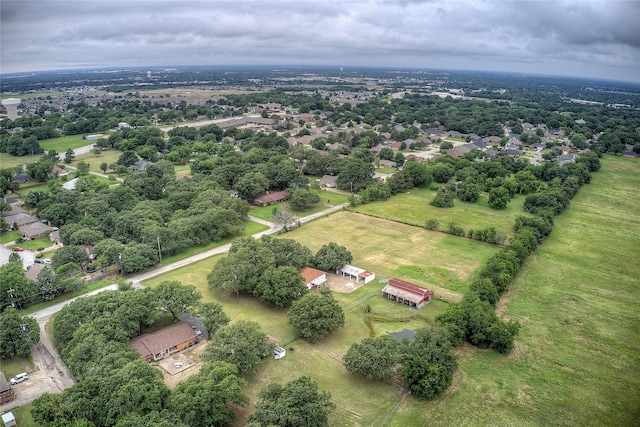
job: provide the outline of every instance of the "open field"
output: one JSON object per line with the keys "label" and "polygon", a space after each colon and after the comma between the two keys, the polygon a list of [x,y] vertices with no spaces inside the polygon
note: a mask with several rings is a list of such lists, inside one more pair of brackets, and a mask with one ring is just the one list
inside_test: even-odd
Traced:
{"label": "open field", "polygon": [[499,308],[506,318],[518,320],[522,325],[514,353],[506,357],[466,345],[459,349],[460,365],[451,394],[427,404],[410,399],[390,421],[393,426],[457,425],[572,426],[625,426],[640,425],[640,271],[637,267],[640,263],[640,201],[636,194],[640,181],[640,164],[637,160],[605,156],[602,170],[594,175],[593,183],[583,187],[571,203],[570,209],[556,219],[553,233],[527,261]]}
{"label": "open field", "polygon": [[122,152],[118,150],[114,149],[109,149],[102,151],[98,156],[90,152],[88,153],[81,154],[75,157],[70,166],[76,167],[79,161],[84,161],[90,165],[90,171],[98,172],[102,173],[102,170],[99,169],[101,163],[107,163],[109,165],[116,163]]}
{"label": "open field", "polygon": [[436,192],[426,188],[418,188],[405,193],[398,194],[385,201],[374,202],[347,209],[382,218],[390,219],[408,224],[424,227],[428,219],[435,219],[439,221],[439,230],[446,230],[450,222],[454,222],[464,228],[465,232],[472,228],[477,229],[492,227],[510,237],[513,233],[512,229],[516,215],[527,215],[523,210],[525,196],[517,196],[509,202],[505,210],[494,210],[488,206],[488,197],[482,195],[477,203],[464,202],[456,199],[453,208],[439,208],[429,205]]}
{"label": "open field", "polygon": [[[307,209],[302,211],[296,211],[290,208],[290,212],[295,215],[301,217],[305,217],[319,212],[346,202],[348,201],[348,196],[344,195],[344,194],[321,190],[319,191],[314,191],[320,198],[319,203],[311,206]],[[279,209],[283,206],[288,205],[288,201],[263,207],[252,207],[249,213],[250,215],[267,221],[271,221],[273,217],[273,212],[275,208]]]}
{"label": "open field", "polygon": [[56,138],[44,140],[39,141],[40,146],[46,151],[51,150],[55,150],[60,156],[61,160],[64,159],[64,155],[67,149],[69,148],[73,149],[84,146],[89,145],[96,141],[88,141],[84,138],[85,134],[81,134],[79,135],[74,135],[64,136]]}
{"label": "open field", "polygon": [[[248,385],[245,390],[254,405],[258,390],[271,381],[286,382],[306,374],[319,383],[321,389],[329,390],[338,407],[331,417],[331,426],[379,425],[400,400],[399,392],[388,384],[368,381],[347,373],[338,357],[345,354],[351,344],[371,335],[365,320],[367,315],[385,318],[390,321],[371,321],[376,336],[405,329],[413,329],[426,326],[447,309],[447,302],[435,300],[420,311],[424,320],[408,317],[412,314],[407,307],[384,299],[379,295],[385,284],[376,280],[347,294],[334,293],[335,298],[345,311],[345,327],[333,332],[315,346],[294,338],[293,331],[286,321],[286,309],[278,309],[260,304],[255,298],[246,296],[225,296],[209,290],[206,277],[218,260],[227,255],[218,255],[143,282],[144,286],[153,287],[166,280],[176,280],[196,286],[203,295],[203,300],[221,303],[233,322],[242,319],[257,321],[266,333],[280,340],[287,349],[294,347],[283,360],[265,359],[258,374],[247,377]],[[444,296],[451,300],[459,299],[466,286],[466,279],[496,251],[494,246],[349,212],[341,212],[303,225],[301,228],[280,237],[294,239],[316,251],[324,244],[333,241],[347,246],[354,255],[354,264],[375,271],[378,279],[396,276],[435,288],[437,297]],[[240,409],[236,426],[244,425],[254,406]],[[404,317],[406,321],[391,321],[393,316]],[[370,305],[372,313],[365,313],[364,305]]]}
{"label": "open field", "polygon": [[11,169],[17,166],[23,166],[38,161],[42,156],[42,154],[35,155],[31,156],[14,156],[7,153],[0,153],[0,168],[5,169]]}

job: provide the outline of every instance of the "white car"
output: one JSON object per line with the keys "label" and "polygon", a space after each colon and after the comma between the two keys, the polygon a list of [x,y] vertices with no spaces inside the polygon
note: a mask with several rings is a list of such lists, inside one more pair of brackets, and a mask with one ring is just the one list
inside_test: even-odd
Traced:
{"label": "white car", "polygon": [[196,334],[197,336],[201,335],[201,331],[195,326],[192,326],[192,328]]}
{"label": "white car", "polygon": [[44,264],[51,264],[52,262],[52,260],[47,258],[45,259],[43,259]]}
{"label": "white car", "polygon": [[22,382],[27,380],[29,377],[27,373],[23,372],[23,373],[18,374],[10,380],[11,385],[14,385]]}

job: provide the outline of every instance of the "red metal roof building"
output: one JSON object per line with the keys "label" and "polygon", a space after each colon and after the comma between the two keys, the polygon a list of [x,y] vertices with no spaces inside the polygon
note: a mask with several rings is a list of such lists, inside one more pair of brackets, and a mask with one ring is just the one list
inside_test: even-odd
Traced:
{"label": "red metal roof building", "polygon": [[382,296],[396,302],[406,304],[412,307],[421,308],[433,299],[434,293],[432,290],[394,278],[391,278],[386,286],[382,289]]}
{"label": "red metal roof building", "polygon": [[309,267],[304,267],[299,271],[304,280],[306,287],[310,290],[319,290],[324,287],[327,281],[326,272]]}

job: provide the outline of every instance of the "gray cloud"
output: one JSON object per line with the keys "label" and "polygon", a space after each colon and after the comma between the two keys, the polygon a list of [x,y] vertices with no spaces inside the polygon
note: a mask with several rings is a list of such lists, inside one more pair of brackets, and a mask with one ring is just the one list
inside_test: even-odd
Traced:
{"label": "gray cloud", "polygon": [[2,42],[1,61],[2,72],[97,66],[127,66],[235,64],[264,63],[398,66],[433,68],[456,68],[574,75],[640,81],[637,69],[640,63],[640,2],[594,1],[354,1],[154,1],[136,0],[121,2],[104,0],[74,1],[39,1],[3,0],[0,18]]}

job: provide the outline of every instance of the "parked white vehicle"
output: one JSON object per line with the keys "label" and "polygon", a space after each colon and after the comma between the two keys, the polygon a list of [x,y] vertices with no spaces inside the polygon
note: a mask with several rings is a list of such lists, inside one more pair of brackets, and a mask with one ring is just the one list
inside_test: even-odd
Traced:
{"label": "parked white vehicle", "polygon": [[10,380],[11,385],[14,385],[22,382],[27,380],[29,377],[27,373],[23,372],[23,373],[18,374]]}

